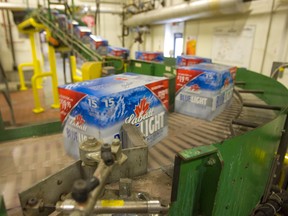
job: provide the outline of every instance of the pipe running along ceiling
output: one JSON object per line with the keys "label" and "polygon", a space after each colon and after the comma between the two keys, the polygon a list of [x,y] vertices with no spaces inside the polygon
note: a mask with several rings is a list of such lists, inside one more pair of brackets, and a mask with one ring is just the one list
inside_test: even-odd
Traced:
{"label": "pipe running along ceiling", "polygon": [[151,24],[158,24],[170,22],[179,22],[191,19],[203,18],[214,17],[212,16],[234,14],[245,13],[249,11],[250,2],[243,2],[243,0],[199,0],[197,1],[185,2],[185,3],[174,5],[160,9],[150,11],[141,13],[133,16],[125,20],[124,24],[127,26],[135,26]]}

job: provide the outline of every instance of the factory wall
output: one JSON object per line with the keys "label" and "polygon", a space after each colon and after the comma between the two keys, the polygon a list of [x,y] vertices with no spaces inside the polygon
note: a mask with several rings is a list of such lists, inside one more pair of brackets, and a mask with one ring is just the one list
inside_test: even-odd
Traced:
{"label": "factory wall", "polygon": [[10,42],[8,39],[9,34],[7,30],[6,32],[5,29],[6,26],[3,21],[3,16],[6,16],[6,12],[3,10],[1,10],[0,13],[0,39],[1,37],[0,44],[0,59],[3,67],[7,72],[7,70],[11,71],[13,67],[13,63],[11,50],[10,47],[11,47]]}
{"label": "factory wall", "polygon": [[[187,38],[191,36],[196,38],[196,55],[213,58],[212,52],[214,35],[214,27],[225,26],[255,26],[255,31],[253,41],[251,54],[248,68],[268,76],[271,74],[272,61],[288,62],[288,2],[287,0],[262,0],[252,2],[250,7],[251,11],[249,14],[245,14],[230,16],[217,17],[195,20],[189,20],[184,22],[184,33],[183,31],[184,44],[183,51],[185,54]],[[163,24],[159,25],[151,25],[149,31],[142,34],[143,43],[134,42],[135,38],[139,37],[138,33],[131,30],[129,36],[125,38],[125,46],[131,50],[131,58],[134,58],[134,54],[136,50],[156,51],[163,51],[167,57],[171,47],[172,40],[167,40],[167,25],[173,24]],[[122,46],[121,35],[122,31],[121,26],[122,19],[120,14],[112,13],[101,13],[100,18],[100,27],[99,34],[108,40],[110,45],[118,46]],[[31,61],[31,55],[27,55],[30,51],[30,47],[29,40],[24,36],[19,34],[15,25],[13,22],[12,26],[16,56],[16,64]],[[0,53],[1,51],[0,59],[6,71],[12,71],[12,56],[10,46],[10,42],[6,40],[6,35],[4,29],[4,25],[1,14],[0,19],[1,28],[0,26]],[[109,8],[116,11],[121,9],[121,5],[113,4],[101,5],[102,9]],[[288,86],[288,74],[287,69],[284,76],[278,80]],[[86,6],[95,7],[95,3],[84,3],[83,0],[75,0],[75,4],[88,5]],[[183,3],[183,0],[166,0],[167,6],[175,4]],[[29,0],[29,7],[35,5],[38,0]],[[22,0],[10,0],[10,2],[17,3],[26,3]]]}
{"label": "factory wall", "polygon": [[[108,40],[110,45],[115,46],[122,46],[122,40],[121,36],[122,32],[121,21],[122,23],[122,17],[119,13],[119,9],[120,8],[119,4],[108,5],[100,6],[100,9],[105,11],[105,13],[100,13],[100,29],[98,28],[97,34]],[[5,71],[9,72],[13,70],[13,62],[11,48],[11,43],[8,39],[9,37],[7,19],[5,10],[0,10],[0,54],[1,52],[0,59]],[[9,11],[12,28],[13,41],[15,52],[16,66],[21,63],[27,62],[31,62],[32,60],[30,44],[28,36],[20,34],[13,20],[12,13]],[[39,57],[41,60],[42,58],[40,46],[40,40],[39,35],[35,35]],[[95,7],[95,3],[84,3],[80,0],[74,0],[75,4],[86,5],[91,7]],[[37,0],[30,0],[28,1],[30,9],[36,8]],[[19,0],[11,0],[7,2],[23,4],[27,1]],[[2,13],[4,13],[6,23],[4,24]],[[131,41],[130,37],[126,37],[126,41]],[[111,13],[114,11],[118,12],[118,13]],[[45,2],[40,0],[39,3]],[[91,32],[95,32],[93,28]],[[125,43],[128,44],[128,42]]]}
{"label": "factory wall", "polygon": [[[250,61],[248,68],[268,76],[271,74],[272,61],[288,62],[288,1],[280,0],[275,0],[273,10],[272,10],[273,0],[262,0],[260,1],[253,1],[250,6],[251,12],[247,14],[236,15],[232,16],[216,17],[198,20],[189,20],[184,22],[184,44],[183,51],[185,52],[186,48],[185,44],[186,44],[188,36],[192,36],[196,38],[197,43],[196,48],[196,54],[200,56],[208,57],[212,58],[213,36],[214,27],[229,26],[238,26],[255,26],[255,30]],[[147,51],[165,51],[164,46],[170,46],[170,44],[164,44],[165,32],[165,24],[155,25],[150,26],[150,33],[144,36],[145,39],[144,44],[148,41],[152,43],[150,46],[142,47],[147,49]],[[288,87],[288,72],[287,69],[283,77],[278,80]],[[168,1],[169,5],[172,1]],[[176,1],[172,3],[180,3]]]}

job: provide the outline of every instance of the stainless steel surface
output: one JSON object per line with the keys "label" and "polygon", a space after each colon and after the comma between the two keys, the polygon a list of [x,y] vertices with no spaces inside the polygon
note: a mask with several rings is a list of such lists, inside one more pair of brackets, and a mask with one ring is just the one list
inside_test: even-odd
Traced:
{"label": "stainless steel surface", "polygon": [[102,194],[108,177],[112,171],[115,165],[115,163],[109,166],[106,165],[103,160],[101,160],[94,174],[95,177],[99,179],[100,184],[90,193],[87,203],[83,206],[84,208],[83,210],[85,215],[90,215],[94,208],[95,204],[99,198]]}
{"label": "stainless steel surface", "polygon": [[131,192],[132,180],[127,178],[121,178],[119,182],[119,197],[124,198],[129,198],[127,197],[131,196]]}
{"label": "stainless steel surface", "polygon": [[115,168],[113,172],[109,177],[108,182],[113,182],[120,179],[121,178],[131,178],[136,176],[143,175],[147,173],[148,163],[148,148],[147,146],[143,146],[141,147],[137,147],[125,149],[122,150],[122,153],[127,156],[127,161],[121,165],[122,166],[116,164]]}
{"label": "stainless steel surface", "polygon": [[88,139],[82,143],[80,144],[79,149],[80,156],[80,160],[84,162],[86,165],[95,166],[97,165],[97,162],[94,160],[87,157],[87,154],[90,153],[100,151],[102,143],[95,138],[93,137],[88,137]]}
{"label": "stainless steel surface", "polygon": [[[24,191],[19,194],[20,204],[27,209],[26,211],[28,215],[46,215],[52,212],[54,209],[46,209],[42,212],[39,212],[39,208],[40,203],[44,203],[46,205],[54,205],[61,197],[66,195],[66,194],[70,193],[73,184],[75,180],[83,178],[84,179],[91,177],[95,168],[87,167],[81,167],[81,161],[77,161],[68,167],[64,168],[59,172],[41,181],[35,185]],[[37,199],[36,203],[33,205],[29,205],[29,201],[32,199]]]}
{"label": "stainless steel surface", "polygon": [[[169,208],[169,207],[162,206],[159,200],[139,201],[135,201],[113,200],[100,200],[96,202],[96,204],[93,210],[90,215],[93,213],[96,214],[105,214],[110,213],[108,214],[119,213],[137,213],[135,214],[142,213],[154,214],[161,213],[167,213]],[[57,205],[57,210],[67,214],[67,213],[71,213],[73,211],[79,212],[80,216],[82,212],[84,212],[83,206],[76,203],[75,201],[71,200],[66,200],[60,204]]]}

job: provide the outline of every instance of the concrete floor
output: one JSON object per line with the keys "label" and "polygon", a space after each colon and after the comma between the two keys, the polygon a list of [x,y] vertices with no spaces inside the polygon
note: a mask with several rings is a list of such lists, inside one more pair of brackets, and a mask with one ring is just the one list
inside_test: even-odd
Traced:
{"label": "concrete floor", "polygon": [[0,143],[0,191],[4,197],[6,208],[14,215],[21,215],[19,199],[18,198],[18,193],[31,186],[42,179],[58,171],[62,168],[72,163],[73,159],[67,156],[64,150],[62,134],[52,135],[43,137],[39,137],[17,140],[9,142]]}
{"label": "concrete floor", "polygon": [[[17,90],[17,83],[13,82],[9,83],[10,94],[15,117],[16,125],[12,125],[12,119],[10,109],[5,99],[3,94],[0,93],[0,109],[4,123],[6,123],[6,126],[20,126],[38,123],[56,121],[60,119],[59,109],[54,109],[50,107],[54,102],[52,94],[52,86],[50,77],[43,78],[43,79],[42,84],[43,88],[38,90],[41,105],[45,110],[44,112],[37,114],[33,113],[32,110],[35,106],[34,103],[33,92],[30,86],[30,80],[26,78],[26,83],[28,87],[28,90],[22,91]],[[65,84],[64,78],[63,67],[63,61],[60,55],[57,52],[56,56],[58,85],[62,85]],[[66,81],[71,82],[69,63],[66,59]],[[46,61],[43,67],[43,71],[50,71],[48,61]]]}

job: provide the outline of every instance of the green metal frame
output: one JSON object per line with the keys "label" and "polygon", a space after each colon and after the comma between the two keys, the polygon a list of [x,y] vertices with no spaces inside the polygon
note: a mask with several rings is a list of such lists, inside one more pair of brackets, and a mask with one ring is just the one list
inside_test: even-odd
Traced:
{"label": "green metal frame", "polygon": [[[5,129],[0,127],[0,142],[18,139],[23,138],[27,138],[35,136],[42,136],[56,133],[60,133],[62,130],[61,122],[60,121],[57,121],[53,122],[48,122],[40,124],[30,125],[25,126],[21,127],[11,128]],[[0,119],[0,126],[1,124],[1,117]]]}
{"label": "green metal frame", "polygon": [[7,216],[8,215],[6,209],[3,197],[4,196],[0,195],[0,215],[3,216]]}
{"label": "green metal frame", "polygon": [[208,215],[217,216],[230,215],[237,216],[250,215],[257,204],[263,195],[271,177],[278,147],[280,141],[285,120],[287,116],[288,98],[288,91],[283,85],[272,79],[251,71],[239,69],[237,73],[236,81],[245,81],[244,89],[263,89],[265,93],[258,96],[270,105],[280,106],[284,108],[278,113],[276,118],[264,125],[240,136],[237,136],[214,145],[190,149],[179,153],[176,158],[175,163],[174,178],[172,192],[172,204],[168,215]]}
{"label": "green metal frame", "polygon": [[154,75],[154,66],[152,62],[150,62],[139,60],[131,60],[129,63],[128,68],[127,66],[127,71],[140,74],[149,75]]}

